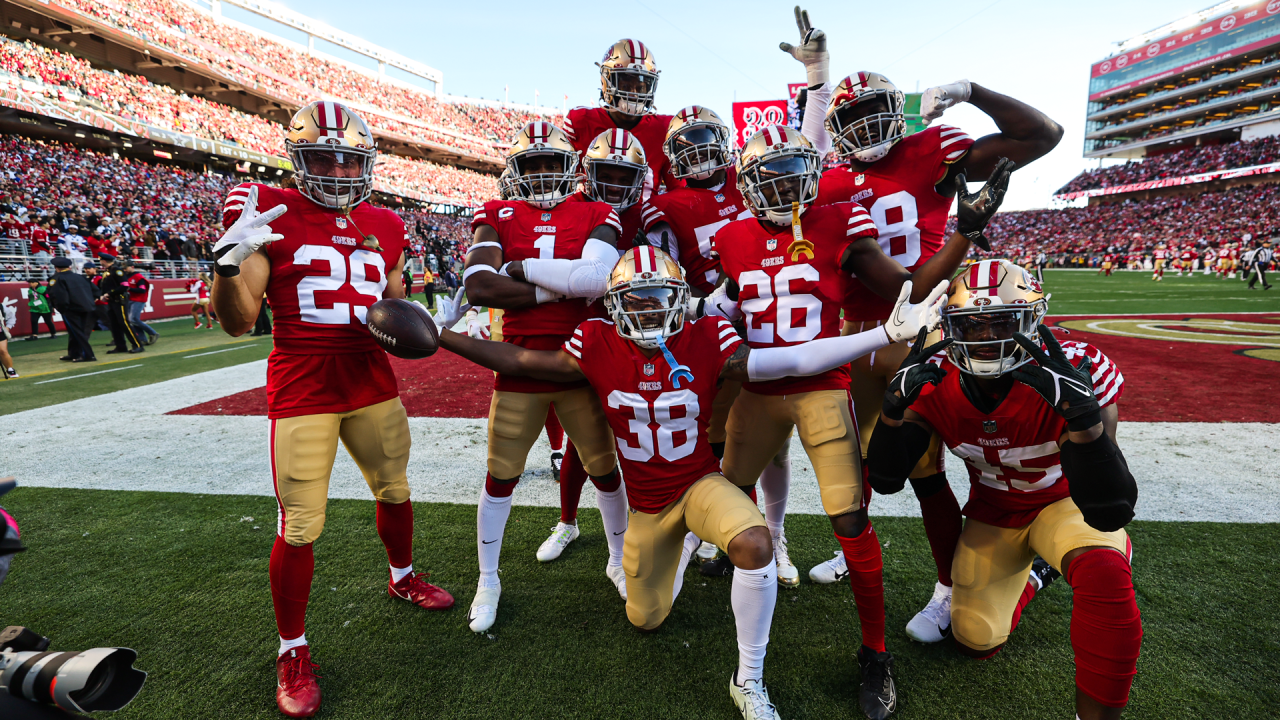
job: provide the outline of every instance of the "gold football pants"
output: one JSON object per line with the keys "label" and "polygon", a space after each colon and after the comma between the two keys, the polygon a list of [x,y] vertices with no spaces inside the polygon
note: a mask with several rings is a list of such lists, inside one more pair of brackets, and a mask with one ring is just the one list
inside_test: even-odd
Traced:
{"label": "gold football pants", "polygon": [[488,427],[488,472],[497,480],[518,479],[524,470],[528,452],[543,430],[549,406],[554,403],[560,423],[572,441],[588,474],[599,477],[612,472],[616,466],[612,435],[597,394],[589,386],[575,389],[549,393],[527,393],[495,391],[492,396]]}

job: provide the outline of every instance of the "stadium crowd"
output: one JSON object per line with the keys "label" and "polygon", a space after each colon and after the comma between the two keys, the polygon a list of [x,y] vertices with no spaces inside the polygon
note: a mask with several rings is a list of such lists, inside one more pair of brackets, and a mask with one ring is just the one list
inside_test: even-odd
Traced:
{"label": "stadium crowd", "polygon": [[[371,126],[493,157],[499,156],[494,144],[504,145],[525,122],[541,118],[522,111],[442,102],[426,92],[389,82],[376,81],[374,76],[227,24],[179,0],[139,0],[125,4],[104,0],[61,0],[61,4],[85,16],[111,25],[208,66],[220,74],[238,80],[249,87],[261,87],[278,96],[300,104],[310,97],[331,96],[352,102],[353,109],[364,111]],[[413,124],[397,119],[397,115],[422,121]]]}
{"label": "stadium crowd", "polygon": [[1148,102],[1157,98],[1174,95],[1183,88],[1195,85],[1205,85],[1234,75],[1244,70],[1251,70],[1280,60],[1280,51],[1275,51],[1259,58],[1244,58],[1233,64],[1214,65],[1212,69],[1203,72],[1189,73],[1183,77],[1170,82],[1160,83],[1153,92],[1144,87],[1131,92],[1110,97],[1104,100],[1095,108],[1091,109],[1091,113],[1108,110],[1137,102]]}
{"label": "stadium crowd", "polygon": [[1208,172],[1280,162],[1280,137],[1274,136],[1247,141],[1239,141],[1227,144],[1192,147],[1142,160],[1085,171],[1058,190],[1056,194],[1062,194],[1171,178],[1183,177]]}

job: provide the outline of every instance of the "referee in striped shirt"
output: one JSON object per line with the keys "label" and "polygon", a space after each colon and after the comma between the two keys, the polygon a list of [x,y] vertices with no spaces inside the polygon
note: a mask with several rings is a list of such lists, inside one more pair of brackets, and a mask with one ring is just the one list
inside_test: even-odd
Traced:
{"label": "referee in striped shirt", "polygon": [[1257,240],[1257,245],[1252,252],[1248,262],[1248,266],[1251,272],[1248,281],[1248,289],[1254,289],[1255,284],[1260,278],[1264,291],[1272,287],[1267,281],[1265,273],[1273,258],[1273,252],[1270,241],[1264,242]]}

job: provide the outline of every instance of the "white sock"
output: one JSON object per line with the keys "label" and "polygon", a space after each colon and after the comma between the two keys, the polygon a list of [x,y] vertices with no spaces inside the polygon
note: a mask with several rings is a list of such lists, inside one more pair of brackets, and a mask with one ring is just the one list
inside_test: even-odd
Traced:
{"label": "white sock", "polygon": [[391,579],[393,584],[399,582],[404,577],[412,572],[413,566],[411,564],[404,568],[397,568],[393,566],[390,566]]}
{"label": "white sock", "polygon": [[480,574],[479,587],[493,587],[499,585],[498,573],[499,559],[505,527],[510,513],[512,500],[511,496],[496,498],[489,495],[486,491],[482,491],[477,514],[477,543]]}
{"label": "white sock", "polygon": [[608,566],[621,565],[624,549],[624,534],[628,525],[628,505],[625,493],[625,487],[621,483],[615,491],[607,493],[596,490],[597,506],[601,514],[610,556]]}
{"label": "white sock", "polygon": [[775,537],[782,535],[788,496],[790,476],[790,461],[789,454],[779,466],[771,460],[759,477],[760,489],[763,497],[766,522],[771,534]]}
{"label": "white sock", "polygon": [[764,567],[756,570],[735,569],[731,592],[731,605],[735,618],[739,652],[739,664],[736,677],[739,684],[744,684],[750,680],[761,680],[771,625],[777,597],[777,587],[776,564],[770,563]]}
{"label": "white sock", "polygon": [[291,649],[298,647],[304,646],[308,644],[304,634],[292,640],[287,640],[282,637],[280,639],[280,648],[277,655],[283,655]]}
{"label": "white sock", "polygon": [[684,580],[684,574],[693,555],[701,544],[701,539],[692,532],[688,532],[684,540],[682,551],[678,567],[673,586],[673,603],[678,596],[682,588]]}

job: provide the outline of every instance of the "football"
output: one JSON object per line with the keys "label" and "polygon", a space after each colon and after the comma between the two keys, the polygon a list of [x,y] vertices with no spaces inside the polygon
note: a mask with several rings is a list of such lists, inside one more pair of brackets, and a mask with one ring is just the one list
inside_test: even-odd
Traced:
{"label": "football", "polygon": [[434,322],[426,311],[415,303],[402,299],[389,298],[378,301],[369,308],[366,318],[367,327],[377,343],[389,354],[406,359],[417,359],[429,357],[439,349],[439,336]]}

